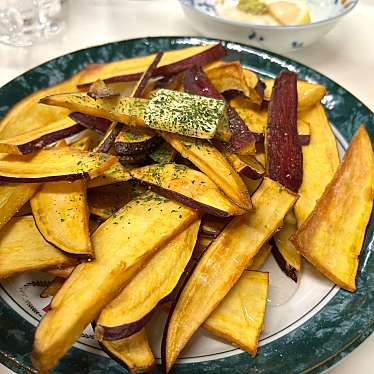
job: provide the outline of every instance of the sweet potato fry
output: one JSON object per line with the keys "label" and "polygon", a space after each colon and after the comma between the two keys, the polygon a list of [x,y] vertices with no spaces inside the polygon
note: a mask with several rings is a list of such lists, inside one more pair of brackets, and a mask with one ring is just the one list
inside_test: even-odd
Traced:
{"label": "sweet potato fry", "polygon": [[107,131],[104,136],[99,143],[95,148],[94,151],[98,153],[109,153],[114,143],[116,138],[120,132],[124,124],[113,121],[108,128]]}
{"label": "sweet potato fry", "polygon": [[[311,109],[313,107],[320,102],[326,93],[326,88],[322,85],[314,83],[303,81],[298,80],[297,84],[298,100],[298,110],[299,112]],[[271,93],[274,85],[274,80],[264,80],[266,87],[264,93],[264,100],[269,101],[271,97]]]}
{"label": "sweet potato fry", "polygon": [[129,171],[134,167],[126,166],[123,166],[120,162],[116,162],[110,167],[97,177],[89,181],[87,187],[91,188],[108,185],[116,183],[130,181],[132,177]]}
{"label": "sweet potato fry", "polygon": [[87,200],[90,212],[92,214],[105,220],[115,213],[127,203],[132,199],[132,185],[125,183],[119,183],[108,186],[103,186],[95,188],[92,188],[87,191]]}
{"label": "sweet potato fry", "polygon": [[117,136],[114,143],[116,154],[120,156],[125,155],[132,155],[148,153],[154,150],[160,142],[161,138],[157,137],[154,133],[147,133],[143,131],[133,130],[127,129],[129,130],[122,130]]}
{"label": "sweet potato fry", "polygon": [[67,255],[76,256],[80,258],[94,258],[94,253],[91,244],[89,232],[89,214],[86,199],[86,187],[84,181],[67,182],[66,181],[56,182],[45,183],[30,201],[34,218],[38,229],[46,241],[55,246]]}
{"label": "sweet potato fry", "polygon": [[118,340],[132,335],[141,329],[147,318],[160,301],[172,292],[179,280],[187,264],[191,257],[196,242],[200,221],[197,221],[182,232],[158,252],[153,257],[146,265],[125,287],[117,297],[102,310],[96,324],[95,332],[95,336],[99,341],[104,340]]}
{"label": "sweet potato fry", "polygon": [[321,196],[326,186],[331,180],[339,164],[339,157],[335,138],[326,116],[323,106],[318,104],[310,110],[302,112],[300,115],[302,119],[309,123],[311,133],[310,144],[306,147],[302,147],[303,159],[303,181],[300,187],[299,192],[300,198],[296,203],[294,208],[298,226],[302,224],[314,208],[316,202]]}
{"label": "sweet potato fry", "polygon": [[[226,52],[223,46],[219,44],[213,45],[205,45],[164,52],[158,67],[153,76],[168,76],[172,75],[196,65],[204,65],[216,60],[224,56]],[[121,82],[137,81],[141,78],[142,74],[154,59],[156,54],[152,54],[147,56],[118,61],[106,64],[98,65],[93,78],[92,74],[88,74],[84,81],[85,83],[78,85],[82,89],[88,89],[94,79],[101,78],[106,84]]]}
{"label": "sweet potato fry", "polygon": [[[97,152],[101,152],[108,153],[114,144],[117,138],[121,133],[122,129],[123,135],[126,133],[123,129],[124,125],[121,123],[113,122],[108,129],[105,134],[103,139],[100,143],[96,149]],[[132,98],[140,98],[144,89],[152,75],[158,64],[163,54],[162,52],[157,52],[155,57],[151,63],[144,72],[141,76],[139,80],[133,89],[131,95]],[[121,136],[119,140],[117,146],[115,147],[117,155],[126,155],[123,151],[124,146],[124,142],[120,140],[123,140]],[[102,84],[106,87],[105,83]],[[106,88],[109,90],[111,88]]]}
{"label": "sweet potato fry", "polygon": [[251,270],[254,271],[259,269],[265,262],[269,256],[272,249],[272,247],[269,243],[265,243],[259,251],[253,258],[247,266],[247,270]]}
{"label": "sweet potato fry", "polygon": [[[250,131],[254,133],[258,142],[262,133],[264,133],[267,124],[268,114],[268,107],[256,108],[249,106],[245,99],[239,96],[229,101],[231,106],[235,109],[244,121],[248,127]],[[299,139],[304,136],[304,138],[310,135],[310,130],[309,123],[302,119],[305,113],[299,113],[297,120],[297,128]]]}
{"label": "sweet potato fry", "polygon": [[257,161],[255,157],[251,155],[247,155],[243,156],[232,153],[225,151],[221,151],[236,171],[240,174],[252,179],[258,179],[262,178],[265,173],[264,167]]}
{"label": "sweet potato fry", "polygon": [[6,139],[0,140],[0,152],[4,153],[19,154],[25,154],[34,152],[56,141],[75,134],[84,130],[84,127],[76,123],[68,117],[34,130],[28,131],[22,134]]}
{"label": "sweet potato fry", "polygon": [[256,74],[249,70],[242,67],[239,61],[232,61],[228,62],[220,61],[210,66],[205,69],[207,75],[209,79],[216,88],[221,93],[232,90],[240,92],[246,97],[253,103],[259,106],[262,102],[263,96],[263,91],[258,90],[259,84],[259,80]]}
{"label": "sweet potato fry", "polygon": [[60,108],[54,108],[37,104],[42,97],[58,93],[74,91],[76,86],[80,81],[82,77],[94,68],[91,64],[82,70],[75,74],[69,79],[55,85],[37,91],[25,97],[10,109],[0,123],[0,138],[5,139],[24,134],[26,132],[49,125],[51,123],[66,118],[69,113],[68,109]]}
{"label": "sweet potato fry", "polygon": [[81,151],[68,147],[56,148],[46,150],[42,150],[34,154],[22,155],[0,154],[0,181],[19,182],[30,183],[30,182],[53,181],[61,180],[72,181],[83,179],[92,179],[99,175],[117,161],[117,158],[113,156]]}
{"label": "sweet potato fry", "polygon": [[[255,154],[255,138],[235,109],[228,105],[226,106],[230,137],[221,144],[224,147],[231,152],[236,152],[242,154]],[[187,92],[202,96],[218,99],[224,99],[223,97],[214,85],[199,67],[194,67],[185,72],[183,81],[184,89]]]}
{"label": "sweet potato fry", "polygon": [[18,273],[30,271],[35,271],[53,267],[64,266],[75,264],[76,260],[68,257],[61,253],[61,252],[45,241],[38,231],[36,227],[32,216],[25,216],[23,217],[15,217],[0,231],[0,278],[5,278]]}
{"label": "sweet potato fry", "polygon": [[198,171],[191,169],[184,165],[171,163],[169,164],[155,164],[133,169],[130,172],[131,176],[140,184],[162,195],[180,202],[190,207],[215,216],[222,217],[226,217],[232,215],[239,215],[246,212],[234,204],[222,194],[216,185],[204,174]]}
{"label": "sweet potato fry", "polygon": [[0,186],[0,229],[24,206],[37,191],[40,186],[40,183],[2,183]]}
{"label": "sweet potato fry", "polygon": [[245,271],[237,282],[225,297],[221,303],[206,320],[203,325],[205,329],[250,353],[254,357],[256,354],[259,337],[263,327],[267,295],[269,274],[253,271]]}
{"label": "sweet potato fry", "polygon": [[174,134],[163,132],[162,134],[163,138],[179,152],[183,157],[188,159],[212,180],[222,192],[223,192],[237,205],[244,210],[248,210],[252,207],[249,194],[243,181],[226,159],[214,146],[203,140],[185,137]]}
{"label": "sweet potato fry", "polygon": [[121,96],[117,97],[103,98],[95,99],[84,93],[64,93],[44,97],[40,99],[40,103],[52,106],[63,107],[75,112],[78,112],[93,116],[100,117],[113,121],[125,123],[130,126],[145,127],[144,122],[144,116],[145,108],[148,103],[148,99],[143,99]]}
{"label": "sweet potato fry", "polygon": [[114,341],[104,341],[100,342],[101,348],[113,359],[128,370],[131,374],[144,373],[153,367],[155,363],[154,356],[148,342],[148,339],[144,328],[130,337]]}
{"label": "sweet potato fry", "polygon": [[76,122],[87,128],[94,130],[101,134],[105,134],[109,127],[111,123],[111,121],[104,118],[103,118],[92,116],[77,112],[74,112],[69,114],[69,116],[72,120]]}
{"label": "sweet potato fry", "polygon": [[42,320],[38,327],[35,335],[33,353],[33,364],[41,372],[45,372],[50,369],[63,354],[69,349],[88,323],[95,319],[102,308],[118,295],[122,288],[149,259],[152,255],[172,238],[197,219],[197,214],[191,209],[180,205],[150,192],[146,192],[137,197],[101,225],[94,233],[91,238],[95,254],[95,261],[79,264],[54,298],[51,305],[51,309]]}
{"label": "sweet potato fry", "polygon": [[338,168],[332,180],[327,186],[322,196],[318,201],[313,211],[290,240],[307,260],[311,262],[315,267],[336,284],[345,289],[352,292],[356,290],[355,280],[358,267],[358,257],[361,251],[366,227],[370,218],[373,204],[374,190],[374,157],[370,139],[363,125],[361,125],[355,134],[342,162]]}
{"label": "sweet potato fry", "polygon": [[[281,223],[285,215],[296,201],[297,196],[274,181],[266,178],[253,196],[254,211],[242,216],[234,218],[208,248],[201,259],[184,287],[172,312],[164,332],[163,343],[163,363],[166,373],[170,370],[181,351],[193,334],[215,309],[238,280],[248,264]],[[210,297],[206,297],[209,293]]]}
{"label": "sweet potato fry", "polygon": [[297,229],[297,225],[296,218],[292,210],[286,216],[284,220],[283,225],[278,232],[274,233],[274,240],[276,248],[281,256],[284,260],[286,268],[293,269],[296,271],[300,271],[301,267],[301,255],[294,246],[288,239],[295,233]]}
{"label": "sweet potato fry", "polygon": [[297,192],[302,182],[303,176],[303,169],[301,145],[298,140],[297,127],[297,93],[296,88],[297,76],[294,72],[282,71],[277,77],[275,81],[269,106],[269,112],[268,121],[265,133],[265,145],[266,165],[267,175],[292,191]]}

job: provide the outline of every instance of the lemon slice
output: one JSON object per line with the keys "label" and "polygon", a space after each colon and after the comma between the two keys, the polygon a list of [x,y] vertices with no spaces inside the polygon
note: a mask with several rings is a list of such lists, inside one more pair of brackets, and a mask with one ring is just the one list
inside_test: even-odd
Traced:
{"label": "lemon slice", "polygon": [[310,22],[310,10],[306,2],[298,0],[277,0],[273,1],[266,1],[267,6],[269,14],[277,21],[282,25],[299,25],[306,24]]}

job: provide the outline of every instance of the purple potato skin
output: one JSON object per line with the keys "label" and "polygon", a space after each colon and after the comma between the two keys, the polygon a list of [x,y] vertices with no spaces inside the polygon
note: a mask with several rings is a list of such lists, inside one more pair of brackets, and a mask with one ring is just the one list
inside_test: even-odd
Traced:
{"label": "purple potato skin", "polygon": [[[310,141],[310,135],[298,135],[299,144],[302,146],[306,146],[309,145]],[[254,134],[256,141],[256,145],[265,143],[264,142],[264,134],[262,133],[254,133]]]}
{"label": "purple potato skin", "polygon": [[274,240],[272,242],[272,252],[273,256],[281,270],[290,278],[296,283],[297,283],[298,279],[298,273],[296,269],[287,263],[282,255],[279,251]]}
{"label": "purple potato skin", "polygon": [[109,127],[111,123],[111,121],[107,119],[90,115],[85,114],[78,112],[72,112],[74,113],[70,113],[69,117],[78,123],[86,127],[87,128],[94,130],[101,134],[105,134]]}
{"label": "purple potato skin", "polygon": [[181,289],[197,264],[196,260],[191,258],[191,259],[187,265],[173,290],[167,295],[159,301],[157,305],[147,314],[140,319],[131,323],[129,323],[113,327],[109,327],[95,324],[95,331],[99,331],[98,335],[103,336],[103,340],[110,341],[117,340],[128,337],[134,334],[142,329],[147,323],[152,316],[157,307],[175,301]]}
{"label": "purple potato skin", "polygon": [[[105,345],[100,342],[98,342],[101,348],[109,357],[115,361],[120,365],[126,369],[127,371],[132,373],[131,369],[129,368],[127,364],[116,355],[111,352]],[[96,325],[97,326],[95,321],[94,320],[91,324],[92,327],[95,332]]]}
{"label": "purple potato skin", "polygon": [[161,142],[161,138],[155,136],[151,138],[144,141],[134,142],[129,142],[115,141],[115,145],[114,143],[116,153],[118,156],[133,155],[152,152]]}
{"label": "purple potato skin", "polygon": [[183,195],[177,192],[166,189],[154,184],[135,179],[136,183],[148,189],[165,197],[172,199],[181,203],[191,208],[203,212],[201,213],[209,214],[216,217],[225,218],[231,216],[227,212],[199,202]]}
{"label": "purple potato skin", "polygon": [[95,259],[93,254],[83,254],[71,253],[64,250],[63,250],[50,241],[45,238],[42,232],[39,228],[35,219],[34,217],[34,219],[35,225],[37,229],[46,242],[48,243],[57,249],[61,252],[68,257],[73,258],[78,260],[76,261],[86,261]]}
{"label": "purple potato skin", "polygon": [[[143,91],[148,82],[157,66],[163,54],[162,52],[158,52],[155,58],[151,64],[145,72],[141,75],[140,80],[137,85],[134,92],[133,91],[132,97],[141,97]],[[111,148],[115,142],[116,138],[122,129],[124,125],[121,123],[117,123],[112,129],[109,128],[106,133],[103,140],[96,149],[96,152],[104,153],[108,153]],[[105,84],[106,83],[104,79]]]}
{"label": "purple potato skin", "polygon": [[297,74],[290,71],[283,70],[275,79],[271,97],[269,104],[269,112],[265,136],[265,148],[267,164],[267,173],[270,178],[277,181],[290,190],[297,193],[301,185],[303,178],[303,158],[297,130],[297,109],[298,103],[297,86]]}
{"label": "purple potato skin", "polygon": [[74,182],[74,181],[83,179],[86,180],[90,180],[90,177],[88,173],[83,172],[83,173],[72,174],[52,176],[41,177],[27,178],[20,178],[14,177],[0,176],[0,182],[19,183],[29,183],[46,182],[61,181]]}
{"label": "purple potato skin", "polygon": [[[227,104],[227,111],[229,126],[231,134],[231,138],[229,142],[221,142],[222,146],[231,152],[237,152],[243,147],[251,143],[255,144],[255,138],[253,133],[249,130],[247,126],[234,108]],[[225,100],[224,98],[213,85],[200,67],[195,66],[184,72],[184,79],[183,84],[185,92],[189,93],[221,100]]]}
{"label": "purple potato skin", "polygon": [[96,149],[96,152],[101,153],[108,153],[114,143],[117,136],[120,132],[124,124],[120,123],[116,123],[116,125],[110,130],[107,131],[111,131],[105,135],[103,140],[102,141],[98,146]]}
{"label": "purple potato skin", "polygon": [[17,147],[21,154],[26,154],[34,152],[44,147],[57,141],[76,134],[84,130],[85,129],[82,125],[78,124],[74,124],[67,128],[56,131],[42,136],[27,143],[19,145]]}
{"label": "purple potato skin", "polygon": [[[151,76],[154,77],[167,76],[176,74],[192,67],[196,65],[202,66],[219,59],[225,56],[227,53],[226,49],[220,44],[218,44],[213,47],[207,50],[195,55],[189,57],[171,64],[165,65],[157,68],[153,71]],[[105,79],[104,81],[106,84],[122,82],[129,82],[138,80],[142,77],[142,73],[136,73],[130,74],[117,76]],[[78,85],[78,88],[82,90],[88,90],[92,82],[84,84]]]}
{"label": "purple potato skin", "polygon": [[102,340],[110,341],[122,339],[131,336],[141,330],[147,323],[151,317],[155,309],[152,309],[151,311],[140,319],[136,321],[129,323],[113,327],[104,326],[100,325],[96,325],[95,331],[98,331],[98,335],[102,336]]}

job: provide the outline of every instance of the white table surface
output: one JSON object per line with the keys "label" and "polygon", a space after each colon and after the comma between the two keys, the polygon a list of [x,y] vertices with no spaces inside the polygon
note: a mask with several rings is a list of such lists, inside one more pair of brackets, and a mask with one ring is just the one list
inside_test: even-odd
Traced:
{"label": "white table surface", "polygon": [[[119,40],[148,36],[199,35],[184,16],[176,0],[129,1],[123,0],[107,0],[108,6],[99,6],[94,4],[105,2],[101,0],[68,0],[64,3],[67,26],[65,32],[56,38],[30,48],[14,48],[0,45],[0,87],[25,71],[50,59],[82,48]],[[355,10],[324,38],[309,48],[287,54],[287,56],[311,67],[330,77],[350,91],[374,111],[374,46],[373,31],[374,17],[374,0],[361,0]],[[328,371],[332,374],[373,374],[372,355],[374,351],[374,335],[373,335],[336,366]],[[0,374],[12,372],[0,364]]]}

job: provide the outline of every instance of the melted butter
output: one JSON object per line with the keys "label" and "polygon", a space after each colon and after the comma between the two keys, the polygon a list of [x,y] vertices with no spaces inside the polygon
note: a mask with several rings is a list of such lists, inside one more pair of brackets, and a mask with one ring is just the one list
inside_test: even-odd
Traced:
{"label": "melted butter", "polygon": [[262,25],[280,25],[272,16],[268,14],[260,15],[256,15],[244,12],[238,9],[236,5],[230,2],[225,2],[221,3],[217,3],[216,10],[217,8],[217,14],[220,16],[243,22]]}

